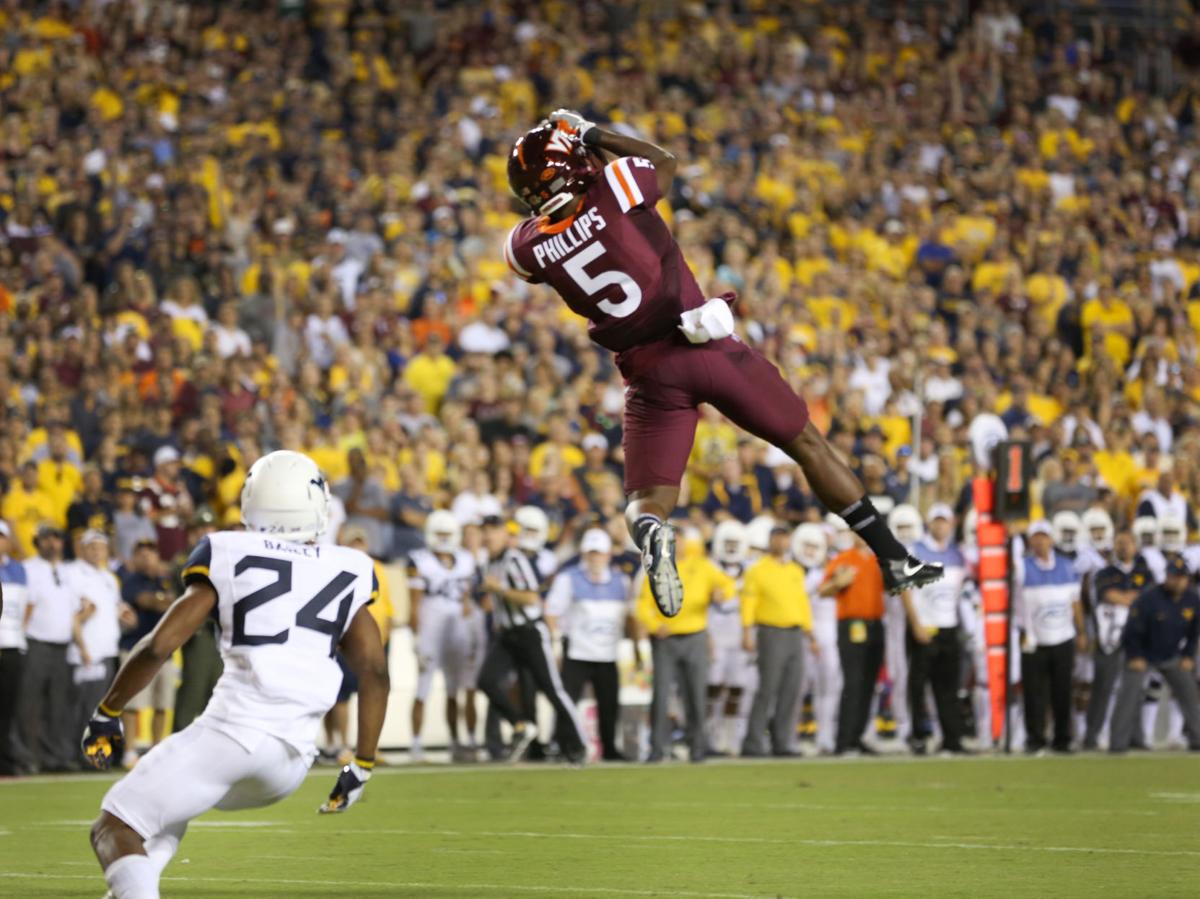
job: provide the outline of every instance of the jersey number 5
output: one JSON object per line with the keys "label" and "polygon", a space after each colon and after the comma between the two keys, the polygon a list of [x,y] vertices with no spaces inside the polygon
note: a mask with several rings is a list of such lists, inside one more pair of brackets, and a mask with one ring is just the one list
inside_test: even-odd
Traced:
{"label": "jersey number 5", "polygon": [[606,300],[599,301],[596,306],[602,311],[616,318],[623,318],[629,316],[639,307],[642,300],[642,291],[636,282],[625,272],[615,270],[605,271],[593,277],[585,271],[585,266],[602,256],[607,251],[601,243],[592,243],[562,264],[563,268],[582,290],[590,296],[598,293],[605,288],[614,285],[620,286],[626,298],[622,301],[617,303]]}
{"label": "jersey number 5", "polygon": [[[232,645],[286,644],[290,631],[286,628],[272,635],[252,634],[246,632],[246,620],[249,613],[256,608],[292,590],[292,564],[290,560],[256,556],[245,556],[235,565],[235,577],[248,570],[257,569],[273,572],[277,580],[234,602]],[[338,640],[345,628],[353,596],[352,586],[357,576],[343,570],[296,613],[295,625],[330,636],[330,658],[335,655]],[[335,619],[321,618],[319,613],[341,595]]]}

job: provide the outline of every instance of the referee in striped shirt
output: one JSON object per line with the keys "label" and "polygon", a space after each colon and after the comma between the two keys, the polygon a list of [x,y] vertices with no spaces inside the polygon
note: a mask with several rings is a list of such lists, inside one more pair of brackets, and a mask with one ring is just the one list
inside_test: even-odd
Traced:
{"label": "referee in striped shirt", "polygon": [[509,689],[513,674],[528,676],[554,707],[564,739],[563,752],[571,762],[582,762],[586,755],[583,731],[576,707],[563,687],[551,648],[550,632],[544,620],[539,580],[530,557],[512,545],[509,531],[502,521],[487,521],[484,528],[484,538],[488,559],[482,591],[490,604],[496,634],[480,671],[479,684],[493,706],[514,728],[512,760],[519,761],[537,737],[536,708],[532,703],[521,709],[512,700]]}

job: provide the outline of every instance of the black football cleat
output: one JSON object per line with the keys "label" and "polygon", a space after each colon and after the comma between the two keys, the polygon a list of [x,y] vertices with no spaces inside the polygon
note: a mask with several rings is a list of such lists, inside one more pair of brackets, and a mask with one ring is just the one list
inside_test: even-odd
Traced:
{"label": "black football cleat", "polygon": [[654,524],[646,535],[643,553],[643,563],[655,602],[660,612],[666,617],[673,617],[679,613],[683,599],[683,588],[676,568],[675,529],[669,523]]}
{"label": "black football cleat", "polygon": [[890,593],[897,593],[903,590],[920,587],[939,580],[944,574],[943,564],[922,561],[909,554],[902,559],[880,560],[885,589]]}

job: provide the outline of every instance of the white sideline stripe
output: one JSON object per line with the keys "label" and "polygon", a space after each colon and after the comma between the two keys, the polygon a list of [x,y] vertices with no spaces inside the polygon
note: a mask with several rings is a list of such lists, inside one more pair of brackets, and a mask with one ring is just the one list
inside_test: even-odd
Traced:
{"label": "white sideline stripe", "polygon": [[[349,880],[251,878],[231,877],[206,877],[165,875],[160,879],[165,882],[223,884],[352,887],[381,887],[438,891],[452,891],[456,896],[464,890],[501,893],[528,892],[562,894],[588,894],[642,896],[676,896],[694,899],[762,899],[767,896],[779,899],[783,895],[772,891],[765,893],[738,893],[656,889],[628,889],[612,887],[554,886],[520,884],[436,883],[432,882],[379,880],[375,881]],[[102,876],[98,871],[96,875],[0,872],[0,878],[14,879],[73,880],[100,881]]]}
{"label": "white sideline stripe", "polygon": [[1191,850],[1143,849],[1123,847],[1051,846],[973,842],[884,840],[880,839],[844,839],[729,837],[694,835],[640,835],[563,832],[422,830],[419,829],[344,829],[343,833],[462,837],[470,838],[479,836],[498,838],[510,837],[540,839],[614,840],[624,842],[700,842],[734,844],[757,844],[826,847],[848,847],[852,846],[930,849],[954,849],[1029,852],[1135,855],[1178,857],[1200,857],[1200,851]]}
{"label": "white sideline stripe", "polygon": [[[942,760],[898,754],[856,758],[834,757],[818,757],[802,759],[715,759],[705,762],[704,769],[776,766],[798,771],[809,765],[843,766],[848,765],[885,766],[890,765],[925,765],[937,762],[958,765],[991,763],[1030,764],[1075,764],[1080,760],[1072,756],[1034,758],[1020,753],[1008,756],[983,754]],[[570,777],[592,776],[598,772],[638,770],[651,770],[641,762],[592,764],[576,770],[565,765],[538,763],[509,764],[498,766],[489,764],[455,765],[448,763],[414,764],[405,762],[375,768],[372,776],[479,775],[502,771],[506,774],[517,772],[567,772]],[[0,777],[0,788],[17,786],[83,782],[110,783],[122,777],[126,771],[57,775],[36,775],[24,777]],[[659,765],[652,769],[657,774],[673,771],[695,770],[691,765],[682,762]],[[336,776],[337,767],[311,767],[310,776]],[[1153,755],[1159,758],[1178,758],[1186,756],[1182,751],[1161,750]]]}

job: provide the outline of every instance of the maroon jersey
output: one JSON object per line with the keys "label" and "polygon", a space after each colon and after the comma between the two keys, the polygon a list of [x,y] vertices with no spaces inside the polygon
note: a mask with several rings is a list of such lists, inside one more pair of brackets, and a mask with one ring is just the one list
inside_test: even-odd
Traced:
{"label": "maroon jersey", "polygon": [[612,161],[585,194],[575,216],[553,224],[545,217],[528,218],[510,230],[503,253],[510,268],[525,281],[551,285],[572,310],[590,320],[589,334],[596,343],[618,353],[676,334],[682,312],[702,305],[706,301],[665,222],[653,208],[660,195],[653,164],[642,157],[627,157]]}

